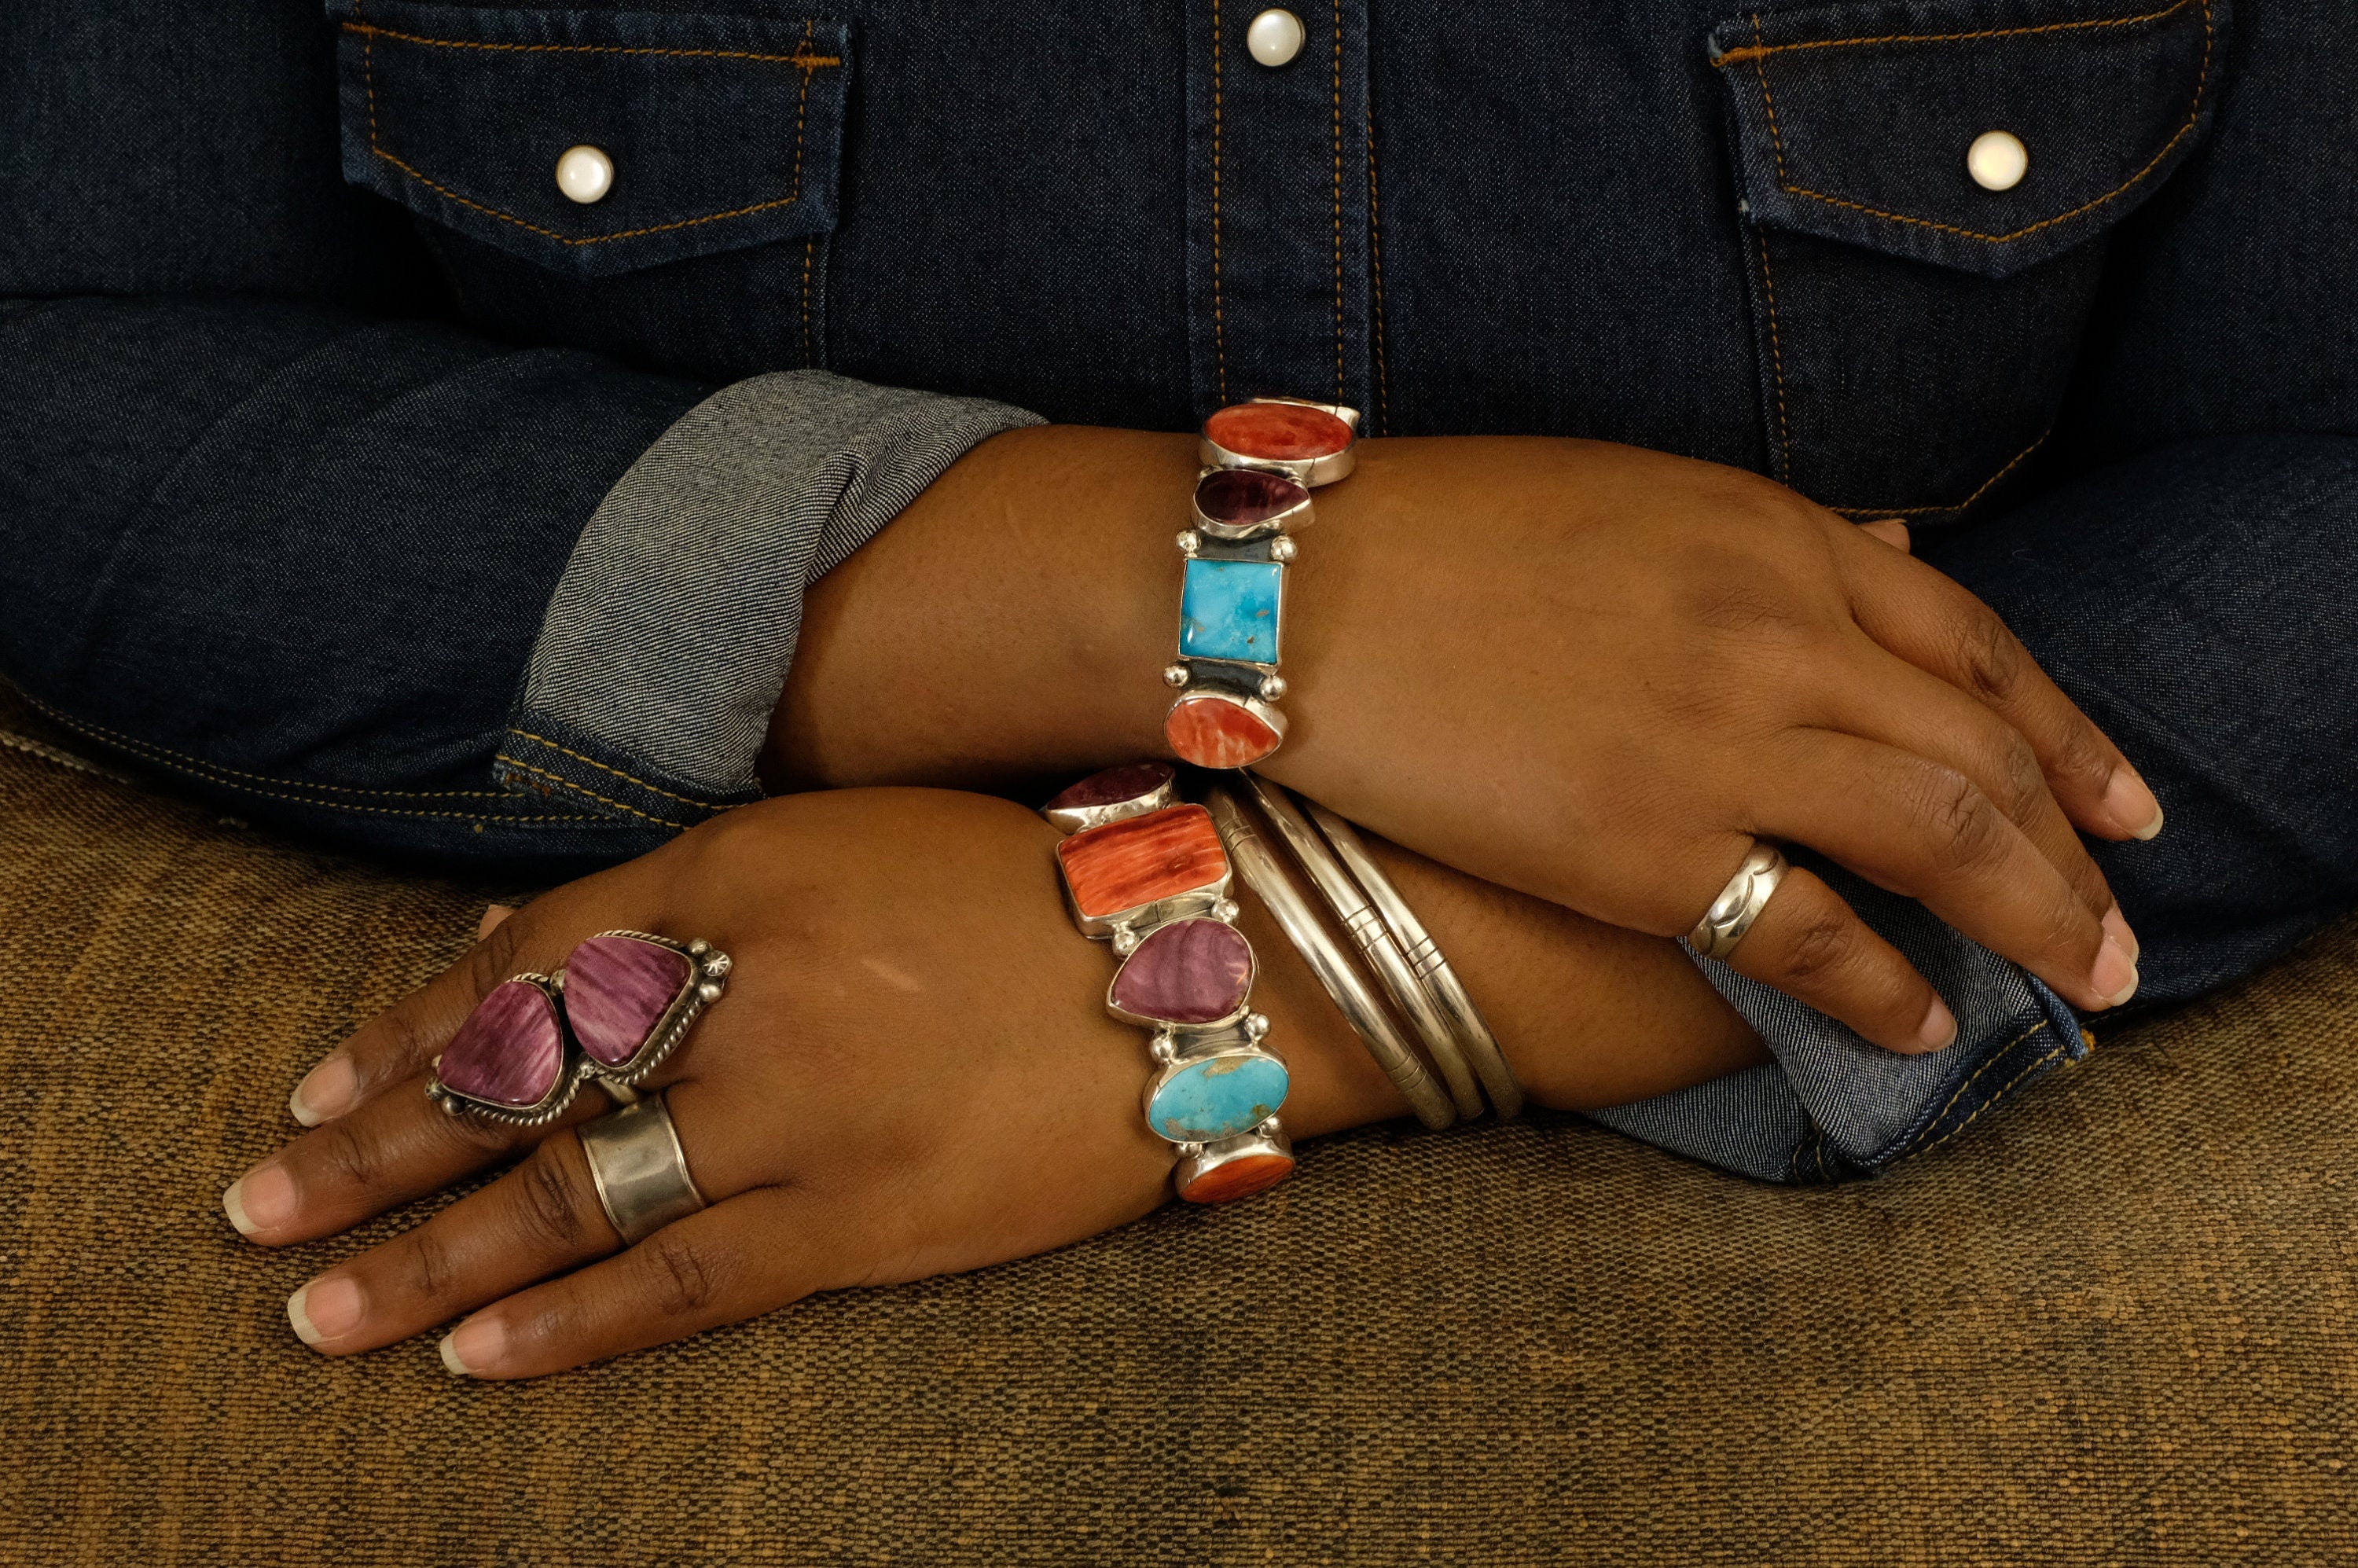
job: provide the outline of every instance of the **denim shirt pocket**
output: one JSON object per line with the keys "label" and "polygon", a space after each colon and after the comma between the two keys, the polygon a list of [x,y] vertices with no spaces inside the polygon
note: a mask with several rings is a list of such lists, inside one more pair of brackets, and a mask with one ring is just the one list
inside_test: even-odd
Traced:
{"label": "denim shirt pocket", "polygon": [[[412,4],[403,0],[328,0],[337,26],[344,178],[410,208],[469,318],[506,336],[608,350],[656,368],[719,376],[815,362],[813,274],[817,248],[835,229],[850,37],[847,23],[751,11],[728,14],[533,9]],[[570,200],[556,179],[559,157],[579,145],[599,149],[613,168],[610,189],[592,203]],[[745,318],[773,323],[746,333]],[[766,311],[741,308],[765,296]]]}
{"label": "denim shirt pocket", "polygon": [[[1709,49],[1729,97],[1736,190],[1747,228],[1768,449],[1776,476],[1841,513],[1937,523],[1954,520],[2022,474],[2053,425],[2098,285],[2111,227],[2153,195],[2199,145],[2216,98],[2228,0],[1857,0],[1833,5],[1747,14],[1719,24]],[[2028,152],[2027,171],[2005,189],[1989,189],[1969,174],[1967,149],[1990,131],[2013,135]]]}

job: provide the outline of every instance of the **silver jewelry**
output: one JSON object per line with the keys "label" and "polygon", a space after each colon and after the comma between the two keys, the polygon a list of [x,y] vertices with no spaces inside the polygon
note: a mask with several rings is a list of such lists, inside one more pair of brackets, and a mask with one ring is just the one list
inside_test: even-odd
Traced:
{"label": "silver jewelry", "polygon": [[1486,1020],[1430,934],[1365,847],[1351,824],[1314,801],[1303,800],[1308,815],[1379,913],[1408,956],[1410,965],[1455,1028],[1456,1038],[1481,1078],[1498,1118],[1512,1119],[1524,1108],[1526,1095]]}
{"label": "silver jewelry", "polygon": [[1790,866],[1785,856],[1774,846],[1758,841],[1686,938],[1689,945],[1702,956],[1723,960],[1732,954],[1761,914]]}
{"label": "silver jewelry", "polygon": [[1279,668],[1285,579],[1297,549],[1294,535],[1312,521],[1311,489],[1346,477],[1353,468],[1359,413],[1341,406],[1271,396],[1216,409],[1201,427],[1199,472],[1190,522],[1175,540],[1184,563],[1175,661],[1164,670],[1164,682],[1179,690],[1165,716],[1165,732],[1174,755],[1197,766],[1222,770],[1248,766],[1273,753],[1283,741],[1287,721],[1275,705],[1286,692]]}
{"label": "silver jewelry", "polygon": [[1411,1023],[1446,1085],[1459,1117],[1477,1119],[1485,1109],[1480,1091],[1457,1042],[1455,1031],[1427,988],[1420,981],[1401,942],[1325,840],[1303,816],[1288,792],[1249,772],[1244,778],[1255,802],[1305,872],[1398,1009]]}
{"label": "silver jewelry", "polygon": [[1176,802],[1174,770],[1158,762],[1108,769],[1070,787],[1042,809],[1066,834],[1055,849],[1069,907],[1083,935],[1109,943],[1121,963],[1104,996],[1112,1016],[1152,1031],[1142,1109],[1149,1128],[1174,1147],[1176,1194],[1190,1203],[1217,1203],[1250,1195],[1282,1181],[1294,1167],[1290,1143],[1277,1115],[1291,1085],[1284,1059],[1263,1045],[1270,1022],[1249,1006],[1259,963],[1249,940],[1232,925],[1239,909],[1228,893],[1232,874],[1227,852],[1204,807]]}
{"label": "silver jewelry", "polygon": [[603,1211],[626,1245],[634,1245],[662,1227],[708,1206],[691,1174],[664,1095],[656,1092],[580,1126],[578,1132]]}
{"label": "silver jewelry", "polygon": [[1214,786],[1206,802],[1231,860],[1249,889],[1259,895],[1343,1014],[1424,1126],[1437,1130],[1457,1119],[1455,1105],[1398,1027],[1376,992],[1325,929],[1315,910],[1261,838],[1236,795],[1225,786]]}

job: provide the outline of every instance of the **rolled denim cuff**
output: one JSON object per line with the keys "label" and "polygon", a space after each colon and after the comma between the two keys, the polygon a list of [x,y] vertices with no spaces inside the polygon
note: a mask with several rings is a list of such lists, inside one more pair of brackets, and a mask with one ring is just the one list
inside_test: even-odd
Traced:
{"label": "rolled denim cuff", "polygon": [[993,402],[871,385],[817,371],[761,375],[729,385],[689,410],[647,449],[605,497],[575,546],[546,611],[494,773],[510,789],[557,797],[652,829],[681,829],[763,794],[754,769],[795,651],[805,591],[885,525],[957,459],[992,435],[1041,421],[1034,414]]}
{"label": "rolled denim cuff", "polygon": [[1955,1140],[2046,1074],[2086,1056],[2088,1046],[2073,1011],[2039,980],[1952,929],[1914,901],[1889,893],[1834,868],[1813,861],[1810,867],[1841,892],[1866,923],[1910,960],[1948,1002],[1959,1022],[1958,1042],[1942,1052],[1908,1056],[1874,1046],[1845,1025],[1714,959],[1694,958],[1713,985],[1761,1035],[1775,1063],[1650,1100],[1593,1113],[1595,1120],[1664,1148],[1755,1178],[1787,1183],[1818,1183],[1880,1173],[1896,1162]]}

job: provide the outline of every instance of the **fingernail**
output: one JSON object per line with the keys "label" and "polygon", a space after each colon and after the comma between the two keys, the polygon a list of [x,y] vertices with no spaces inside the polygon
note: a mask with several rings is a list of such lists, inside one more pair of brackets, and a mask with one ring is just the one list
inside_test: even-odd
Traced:
{"label": "fingernail", "polygon": [[2121,913],[2118,904],[2115,903],[2103,918],[2103,926],[2108,935],[2121,946],[2134,965],[2141,962],[2141,945]]}
{"label": "fingernail", "polygon": [[2105,808],[2122,828],[2139,840],[2149,840],[2159,833],[2163,825],[2163,809],[2147,785],[2128,767],[2115,768],[2104,795]]}
{"label": "fingernail", "polygon": [[233,1225],[243,1234],[250,1238],[261,1230],[276,1228],[292,1220],[300,1204],[293,1178],[275,1162],[260,1165],[235,1181],[222,1195],[222,1204]]}
{"label": "fingernail", "polygon": [[358,1328],[364,1314],[364,1300],[357,1282],[348,1278],[330,1277],[311,1281],[289,1297],[287,1306],[289,1320],[298,1337],[308,1346],[317,1346],[325,1340],[341,1337]]}
{"label": "fingernail", "polygon": [[336,1054],[318,1065],[297,1087],[290,1097],[289,1108],[296,1120],[305,1127],[315,1127],[349,1110],[356,1098],[359,1086],[356,1070],[348,1058]]}
{"label": "fingernail", "polygon": [[2091,989],[2109,1007],[2116,1007],[2126,1001],[2136,991],[2138,982],[2136,968],[2123,946],[2108,933],[2091,974]]}
{"label": "fingernail", "polygon": [[1944,1002],[1936,995],[1920,1027],[1917,1037],[1926,1051],[1934,1052],[1945,1049],[1955,1042],[1959,1032],[1959,1026],[1952,1011]]}
{"label": "fingernail", "polygon": [[494,1366],[504,1351],[508,1333],[499,1318],[484,1313],[466,1320],[439,1342],[439,1354],[446,1369],[456,1376],[477,1376]]}

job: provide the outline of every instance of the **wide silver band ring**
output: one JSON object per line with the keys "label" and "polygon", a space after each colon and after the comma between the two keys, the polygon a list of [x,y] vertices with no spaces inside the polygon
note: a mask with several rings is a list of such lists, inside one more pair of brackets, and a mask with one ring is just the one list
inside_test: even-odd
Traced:
{"label": "wide silver band ring", "polygon": [[579,1127],[579,1135],[603,1211],[626,1245],[633,1245],[667,1225],[708,1206],[694,1183],[663,1094],[652,1094]]}
{"label": "wide silver band ring", "polygon": [[1688,945],[1704,957],[1723,960],[1732,954],[1761,914],[1790,866],[1785,856],[1774,846],[1756,841],[1753,849],[1687,936]]}

